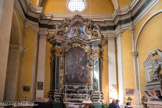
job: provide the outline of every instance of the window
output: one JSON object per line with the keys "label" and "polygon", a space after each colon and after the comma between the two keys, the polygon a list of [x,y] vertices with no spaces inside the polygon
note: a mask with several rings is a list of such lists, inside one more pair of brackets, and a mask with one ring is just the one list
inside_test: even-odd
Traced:
{"label": "window", "polygon": [[85,8],[85,0],[69,0],[68,5],[69,10],[72,11],[83,11]]}

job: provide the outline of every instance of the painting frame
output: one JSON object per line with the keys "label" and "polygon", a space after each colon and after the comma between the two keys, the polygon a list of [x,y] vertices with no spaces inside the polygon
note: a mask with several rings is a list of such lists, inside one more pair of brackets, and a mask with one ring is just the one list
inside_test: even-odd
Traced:
{"label": "painting frame", "polygon": [[127,88],[126,90],[125,88],[125,93],[127,96],[134,95],[135,95],[135,89],[131,89]]}
{"label": "painting frame", "polygon": [[[79,47],[71,47],[66,53],[65,51],[64,59],[65,57],[64,67],[65,65],[65,70],[64,81],[66,85],[85,85],[89,83],[89,76],[88,61],[88,53],[83,49],[85,48]],[[81,75],[84,76],[83,79],[80,78],[81,76],[79,73],[84,73]],[[84,53],[85,55],[81,58],[79,55]],[[76,57],[77,59],[77,56],[75,56],[78,54],[78,58],[80,58],[78,59],[75,61],[72,61],[75,60]],[[82,51],[80,52],[79,53],[75,50],[77,50],[77,49]],[[80,59],[83,61],[83,62],[82,64],[79,60]],[[78,65],[76,65],[77,62],[75,62],[78,60]],[[73,55],[69,57],[70,54]],[[78,53],[76,55],[75,54],[75,53]],[[73,52],[74,51],[75,51],[77,52]],[[76,70],[75,68],[76,66]],[[87,74],[84,74],[85,73]]]}

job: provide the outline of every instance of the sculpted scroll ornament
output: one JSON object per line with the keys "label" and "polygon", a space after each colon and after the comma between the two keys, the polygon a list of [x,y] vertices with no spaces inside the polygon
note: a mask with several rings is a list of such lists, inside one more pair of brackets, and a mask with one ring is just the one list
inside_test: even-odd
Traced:
{"label": "sculpted scroll ornament", "polygon": [[[159,77],[158,76],[160,75],[160,71],[162,67],[162,51],[158,49],[151,51],[148,56],[146,60],[143,65],[145,66],[146,70],[146,76],[147,82],[155,82],[159,81]],[[157,59],[152,60],[152,57],[156,55],[160,55],[161,56]],[[155,72],[151,75],[150,77],[150,72]]]}
{"label": "sculpted scroll ornament", "polygon": [[65,18],[62,23],[57,24],[56,28],[55,35],[57,35],[69,38],[69,37],[82,36],[84,38],[89,39],[94,38],[101,37],[100,28],[99,30],[99,25],[94,24],[90,19],[85,19],[83,18],[79,15],[75,15],[74,17],[70,19],[71,18]]}

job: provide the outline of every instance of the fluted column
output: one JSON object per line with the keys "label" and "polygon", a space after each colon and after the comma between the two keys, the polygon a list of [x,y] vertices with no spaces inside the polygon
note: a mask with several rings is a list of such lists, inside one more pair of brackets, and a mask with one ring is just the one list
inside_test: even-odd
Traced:
{"label": "fluted column", "polygon": [[114,88],[117,88],[117,81],[116,66],[116,51],[115,42],[115,38],[108,38],[108,43],[107,41],[108,47],[108,76],[109,82],[108,80],[109,86],[109,100],[111,98],[116,99],[117,97],[117,90]]}
{"label": "fluted column", "polygon": [[118,82],[119,92],[119,96],[120,104],[123,105],[124,103],[124,75],[123,66],[123,62],[122,47],[122,35],[120,32],[117,37],[117,54],[118,68]]}
{"label": "fluted column", "polygon": [[38,59],[38,65],[37,69],[38,67],[37,76],[37,82],[36,86],[37,84],[36,89],[36,100],[39,101],[43,101],[44,99],[44,82],[45,68],[45,63],[46,49],[46,39],[47,35],[43,34],[42,36],[40,33],[39,40],[39,44]]}

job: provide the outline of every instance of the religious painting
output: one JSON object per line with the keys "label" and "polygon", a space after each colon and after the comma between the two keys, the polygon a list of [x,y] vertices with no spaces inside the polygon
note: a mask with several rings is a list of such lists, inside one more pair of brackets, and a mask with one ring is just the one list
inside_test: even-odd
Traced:
{"label": "religious painting", "polygon": [[23,91],[28,92],[30,92],[30,86],[23,86]]}
{"label": "religious painting", "polygon": [[82,25],[78,24],[74,26],[72,26],[70,27],[70,31],[66,36],[66,38],[69,38],[73,36],[81,36],[83,38],[88,39],[88,36],[85,34],[83,28],[85,27]]}
{"label": "religious painting", "polygon": [[126,95],[134,95],[135,90],[133,89],[126,89]]}
{"label": "religious painting", "polygon": [[65,52],[65,83],[70,84],[83,84],[88,83],[88,74],[87,59],[87,54],[83,48],[78,47],[74,47],[70,49],[69,50],[66,54]]}
{"label": "religious painting", "polygon": [[43,90],[43,82],[37,82],[37,90]]}

